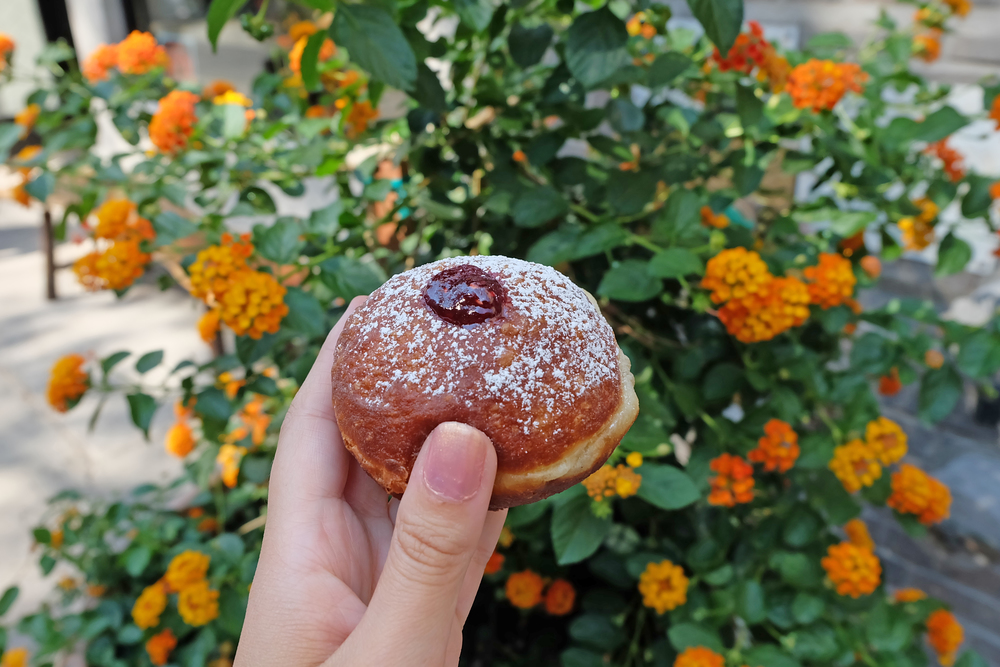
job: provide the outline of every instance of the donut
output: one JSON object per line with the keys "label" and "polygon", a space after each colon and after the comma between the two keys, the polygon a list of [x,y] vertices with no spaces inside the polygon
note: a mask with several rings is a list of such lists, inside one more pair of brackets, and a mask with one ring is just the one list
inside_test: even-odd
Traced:
{"label": "donut", "polygon": [[449,421],[463,422],[484,432],[494,443],[498,465],[490,509],[499,509],[535,502],[579,483],[603,465],[637,417],[638,405],[628,357],[619,349],[613,331],[592,296],[551,267],[500,256],[474,256],[443,259],[393,276],[348,317],[339,339],[332,368],[333,404],[344,443],[365,471],[391,494],[401,496],[423,441],[438,424]]}

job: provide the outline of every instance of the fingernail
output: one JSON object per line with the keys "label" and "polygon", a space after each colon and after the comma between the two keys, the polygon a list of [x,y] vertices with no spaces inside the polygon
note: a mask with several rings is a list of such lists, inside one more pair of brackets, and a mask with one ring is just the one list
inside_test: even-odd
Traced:
{"label": "fingernail", "polygon": [[429,448],[428,458],[424,468],[424,479],[429,489],[444,500],[455,502],[466,501],[475,495],[481,485],[486,454],[486,438],[474,429],[463,424],[455,423],[446,423],[439,426],[432,432],[424,446]]}

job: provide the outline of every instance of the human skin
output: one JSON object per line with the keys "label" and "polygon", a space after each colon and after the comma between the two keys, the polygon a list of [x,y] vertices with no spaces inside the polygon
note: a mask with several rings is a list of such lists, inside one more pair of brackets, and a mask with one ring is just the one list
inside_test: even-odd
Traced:
{"label": "human skin", "polygon": [[326,340],[313,367],[293,401],[283,423],[270,481],[268,513],[262,548],[234,667],[441,666],[457,666],[462,643],[462,630],[507,513],[487,511],[496,472],[496,453],[485,434],[465,424],[443,423],[429,435],[419,454],[403,499],[388,501],[386,492],[364,472],[342,443],[332,404],[329,374],[337,341],[347,317],[366,297],[357,297]]}

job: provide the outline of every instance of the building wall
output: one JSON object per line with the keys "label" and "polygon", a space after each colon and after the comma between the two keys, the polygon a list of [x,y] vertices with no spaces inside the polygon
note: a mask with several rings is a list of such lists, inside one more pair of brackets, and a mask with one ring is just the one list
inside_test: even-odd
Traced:
{"label": "building wall", "polygon": [[36,0],[0,0],[0,31],[9,35],[16,41],[16,50],[14,58],[15,81],[0,84],[0,118],[12,116],[23,107],[25,99],[33,87],[31,83],[25,81],[35,73],[35,60],[45,45],[46,40],[44,30]]}

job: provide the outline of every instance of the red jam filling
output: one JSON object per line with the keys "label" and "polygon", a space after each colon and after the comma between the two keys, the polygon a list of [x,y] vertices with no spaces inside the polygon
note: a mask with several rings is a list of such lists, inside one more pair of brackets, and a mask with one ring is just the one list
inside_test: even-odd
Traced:
{"label": "red jam filling", "polygon": [[442,319],[452,324],[463,326],[477,325],[502,314],[503,303],[505,296],[504,289],[497,280],[477,267],[466,264],[446,269],[433,276],[423,292],[424,300],[430,309]]}

